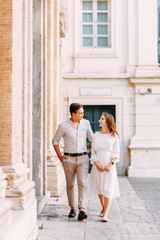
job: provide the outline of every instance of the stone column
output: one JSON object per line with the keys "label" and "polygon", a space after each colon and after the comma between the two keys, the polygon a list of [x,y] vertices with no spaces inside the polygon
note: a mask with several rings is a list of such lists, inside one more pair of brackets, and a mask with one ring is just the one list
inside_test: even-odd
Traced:
{"label": "stone column", "polygon": [[137,62],[138,44],[137,46],[138,37],[137,20],[138,22],[137,4],[137,0],[128,0],[128,56],[127,73],[133,74],[132,75],[134,76],[135,71]]}
{"label": "stone column", "polygon": [[44,1],[43,14],[43,22],[44,20],[43,29],[44,36],[43,39],[44,42],[43,47],[43,65],[44,69],[43,74],[43,182],[43,195],[48,195],[49,197],[49,192],[47,192],[47,64],[48,66],[47,57],[47,0]]}
{"label": "stone column", "polygon": [[[25,118],[25,110],[24,112],[25,104],[29,108],[28,102],[23,92],[27,82],[28,78],[24,71],[26,62],[28,58],[24,49],[26,36],[25,32],[26,28],[25,21],[26,12],[29,11],[28,6],[24,4],[24,1],[8,0],[2,3],[5,5],[2,12],[4,12],[2,21],[4,31],[3,34],[4,39],[3,46],[4,51],[3,56],[2,67],[1,71],[3,72],[2,76],[3,94],[0,94],[1,98],[0,100],[2,117],[0,118],[1,126],[0,133],[1,146],[2,148],[0,152],[0,165],[5,174],[5,178],[7,181],[7,186],[5,194],[6,198],[10,200],[5,206],[4,209],[6,211],[3,225],[6,226],[9,224],[7,230],[0,235],[0,239],[28,239],[30,235],[35,240],[37,233],[37,218],[36,209],[35,188],[34,190],[35,183],[29,178],[28,157],[28,152],[24,157],[24,147],[26,139],[23,134],[28,134],[25,129],[24,124],[24,118],[26,122],[29,118]],[[11,211],[7,213],[10,206],[12,209],[12,220],[10,217]],[[4,175],[0,173],[2,180]],[[30,0],[27,4],[31,4]],[[33,115],[31,111],[29,115]],[[11,201],[11,205],[7,204]],[[26,94],[28,91],[26,88]],[[32,141],[31,137],[29,140]]]}
{"label": "stone column", "polygon": [[[6,93],[1,95],[1,112],[2,116],[1,120],[2,124],[1,133],[1,146],[2,148],[0,152],[0,164],[3,170],[6,174],[7,184],[6,196],[12,200],[12,209],[23,209],[26,203],[22,199],[27,194],[31,191],[33,194],[31,201],[35,198],[34,195],[34,182],[28,180],[28,174],[29,170],[23,162],[23,146],[23,134],[22,136],[23,128],[23,100],[22,96],[23,82],[23,38],[24,34],[23,29],[23,4],[14,0],[9,2],[8,9],[10,10],[10,14],[6,15],[8,18],[8,26],[6,26],[8,31],[6,40],[4,43],[4,48],[8,49],[7,55],[7,63],[5,64],[5,58],[4,63],[3,73],[5,73],[3,80],[5,89],[2,90]],[[26,186],[25,193],[21,187],[25,185]],[[26,201],[29,203],[29,200]]]}
{"label": "stone column", "polygon": [[36,185],[36,195],[38,196],[42,196],[43,194],[43,1],[42,1],[37,0],[33,1],[33,84],[33,137],[33,141],[32,145],[33,153],[33,180],[35,181]]}
{"label": "stone column", "polygon": [[[65,178],[62,164],[57,157],[52,145],[52,139],[55,132],[58,124],[60,120],[61,102],[60,100],[61,96],[61,82],[60,77],[61,79],[60,72],[60,53],[59,49],[60,41],[60,37],[65,36],[62,34],[63,26],[64,12],[59,14],[59,5],[61,1],[54,1],[48,0],[48,40],[51,44],[50,47],[55,50],[52,52],[48,45],[48,64],[48,73],[51,73],[48,76],[48,105],[47,103],[48,111],[48,123],[47,127],[48,131],[47,146],[48,150],[47,159],[47,175],[48,189],[51,193],[51,196],[60,196],[60,195],[64,189],[65,185]],[[64,11],[64,7],[60,9]],[[60,20],[60,25],[59,23]]]}
{"label": "stone column", "polygon": [[23,20],[24,32],[23,40],[24,58],[25,59],[23,69],[24,69],[23,74],[23,104],[23,146],[22,150],[23,160],[25,164],[29,169],[29,177],[31,181],[32,179],[32,61],[33,63],[32,54],[32,50],[33,52],[32,45],[32,31],[33,33],[32,24],[32,0],[28,0],[30,1],[25,1],[23,2],[24,16]]}
{"label": "stone column", "polygon": [[54,50],[53,52],[54,46],[54,2],[50,0],[48,0],[47,5],[47,149],[51,149],[52,147],[53,128],[53,120],[54,110],[53,103],[54,105],[53,96],[54,92],[53,88],[54,80]]}
{"label": "stone column", "polygon": [[32,144],[33,152],[33,179],[36,184],[36,194],[38,202],[38,212],[40,212],[44,206],[50,195],[47,192],[47,144],[47,111],[47,104],[46,106],[47,100],[47,77],[46,60],[47,62],[46,51],[47,44],[46,35],[46,25],[47,13],[46,15],[47,2],[46,0],[42,1],[36,0],[33,3],[33,146]]}
{"label": "stone column", "polygon": [[137,24],[138,28],[138,58],[137,67],[135,75],[137,77],[159,77],[160,75],[160,70],[158,66],[158,58],[157,43],[158,35],[157,18],[157,0],[142,0],[138,1],[138,20]]}
{"label": "stone column", "polygon": [[160,177],[160,157],[159,159],[160,153],[160,103],[159,99],[160,93],[160,78],[137,78],[135,79],[130,79],[131,83],[135,84],[135,136],[130,139],[130,143],[129,147],[130,151],[130,165],[128,169],[128,176],[133,177]]}
{"label": "stone column", "polygon": [[[0,57],[0,86],[1,84],[0,91],[0,166],[6,165],[11,163],[11,155],[12,149],[11,144],[12,140],[11,136],[12,134],[11,119],[12,115],[11,108],[11,104],[12,100],[11,95],[12,88],[11,90],[12,68],[12,1],[5,1],[0,3],[1,12],[0,19],[0,25],[1,33],[0,44],[1,48]],[[2,240],[5,233],[11,225],[12,217],[12,212],[11,208],[12,204],[9,200],[5,198],[7,185],[6,176],[1,167],[0,168],[0,238]]]}
{"label": "stone column", "polygon": [[134,2],[137,4],[138,13],[137,20],[137,29],[138,31],[137,36],[138,60],[134,78],[129,80],[135,85],[135,136],[130,139],[130,143],[129,147],[130,151],[130,165],[128,169],[128,175],[132,177],[160,177],[160,163],[159,159],[160,149],[160,122],[159,111],[160,105],[159,101],[160,87],[160,69],[158,66],[158,60],[157,37],[158,30],[157,23],[157,0],[149,1],[151,0],[142,0]]}

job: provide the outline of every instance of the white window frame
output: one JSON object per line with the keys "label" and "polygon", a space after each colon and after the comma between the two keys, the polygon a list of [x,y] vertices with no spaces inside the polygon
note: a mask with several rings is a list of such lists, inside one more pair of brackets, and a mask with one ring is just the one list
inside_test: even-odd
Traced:
{"label": "white window frame", "polygon": [[[99,1],[86,0],[82,0],[81,9],[81,20],[80,18],[81,26],[80,32],[81,40],[81,47],[84,48],[90,48],[88,47],[83,46],[83,37],[92,37],[93,39],[93,47],[89,47],[92,48],[101,48],[103,47],[98,47],[98,37],[108,37],[108,46],[103,48],[110,48],[111,44],[111,40],[110,33],[111,35],[110,21],[111,23],[110,16],[111,11],[110,6],[110,1],[106,0],[101,0],[108,2],[108,10],[97,10],[97,2]],[[108,15],[108,22],[106,23],[98,23],[97,17],[97,13],[107,13]],[[104,35],[101,35],[97,33],[98,24],[99,25],[107,25],[108,27],[108,34]],[[82,17],[83,19],[83,13],[89,13],[87,12],[92,13],[93,18],[93,22],[91,23],[84,23]],[[93,34],[91,35],[84,35],[83,32],[83,25],[92,25],[93,27]],[[82,6],[84,1],[92,1],[93,3],[93,10],[88,10],[86,11],[82,9]]]}
{"label": "white window frame", "polygon": [[[110,47],[100,48],[102,47],[83,47],[82,44],[82,0],[74,0],[74,20],[73,18],[74,24],[74,54],[76,57],[76,54],[87,54],[92,55],[97,54],[115,55],[117,55],[116,31],[117,31],[115,22],[116,22],[115,16],[116,16],[115,0],[108,0],[110,14],[109,15],[110,32],[109,33],[110,37],[109,41],[110,43]],[[92,0],[93,2],[98,0]]]}

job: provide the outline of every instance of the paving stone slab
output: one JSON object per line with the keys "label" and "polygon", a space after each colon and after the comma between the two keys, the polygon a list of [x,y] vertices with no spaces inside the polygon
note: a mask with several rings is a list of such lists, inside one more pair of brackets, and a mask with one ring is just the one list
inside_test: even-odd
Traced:
{"label": "paving stone slab", "polygon": [[159,232],[157,228],[154,224],[155,223],[140,223],[134,222],[136,223],[124,223],[124,226],[126,230],[126,233],[132,233],[139,234],[143,233],[144,234],[158,234]]}
{"label": "paving stone slab", "polygon": [[129,234],[127,235],[128,239],[129,240],[160,240],[160,235],[158,234],[152,235],[154,234]]}
{"label": "paving stone slab", "polygon": [[[39,236],[38,240],[77,240],[104,240],[144,240],[160,240],[160,211],[159,205],[160,200],[159,187],[152,188],[155,183],[147,180],[149,183],[148,189],[142,180],[133,180],[133,187],[126,177],[119,177],[120,188],[121,194],[120,198],[113,200],[109,215],[109,222],[105,223],[101,221],[103,219],[98,216],[101,210],[101,206],[98,197],[95,197],[91,199],[87,199],[87,206],[86,211],[88,214],[87,220],[82,221],[78,221],[77,217],[72,219],[68,219],[69,208],[66,193],[66,191],[63,192],[62,197],[58,198],[50,198],[43,211],[38,217]],[[75,187],[75,198],[77,204],[77,187]],[[154,207],[152,206],[155,201],[156,203]],[[147,197],[151,196],[147,202]],[[159,184],[158,180],[155,184]],[[77,213],[78,216],[78,209],[76,209]],[[158,192],[159,195],[155,194]]]}
{"label": "paving stone slab", "polygon": [[97,235],[90,234],[86,235],[85,240],[93,240],[91,239],[96,240],[128,240],[128,239],[127,235],[123,234],[110,234],[104,233],[103,235],[101,234],[102,235],[97,234]]}
{"label": "paving stone slab", "polygon": [[135,210],[126,208],[122,208],[121,211],[121,215],[123,222],[131,222],[144,223],[148,223],[153,222],[153,218],[150,213],[147,212],[145,208],[145,210],[137,210],[137,209]]}

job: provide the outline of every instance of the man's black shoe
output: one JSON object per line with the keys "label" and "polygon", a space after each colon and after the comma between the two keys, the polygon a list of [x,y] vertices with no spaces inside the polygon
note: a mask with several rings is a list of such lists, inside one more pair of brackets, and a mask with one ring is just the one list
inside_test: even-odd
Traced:
{"label": "man's black shoe", "polygon": [[87,214],[83,211],[79,211],[81,212],[78,214],[78,220],[81,220],[79,221],[86,219],[87,218]]}
{"label": "man's black shoe", "polygon": [[69,213],[68,218],[74,218],[76,215],[76,211],[73,209],[71,209]]}

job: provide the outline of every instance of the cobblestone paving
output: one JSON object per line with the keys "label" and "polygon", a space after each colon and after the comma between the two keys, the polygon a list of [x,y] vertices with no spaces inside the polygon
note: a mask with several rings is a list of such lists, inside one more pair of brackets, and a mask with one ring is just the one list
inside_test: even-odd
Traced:
{"label": "cobblestone paving", "polygon": [[[87,201],[87,206],[86,210],[88,214],[88,219],[81,222],[77,221],[77,217],[69,220],[67,216],[69,211],[69,209],[65,191],[60,198],[50,198],[43,211],[38,217],[39,235],[38,240],[93,240],[160,240],[159,221],[159,207],[158,203],[159,195],[156,193],[159,192],[159,184],[158,180],[151,185],[151,181],[146,180],[146,183],[141,180],[129,179],[126,177],[119,177],[120,188],[121,194],[120,198],[113,201],[109,216],[109,222],[105,223],[101,222],[101,218],[99,217],[100,205],[98,197],[96,197]],[[155,205],[151,203],[156,202]],[[77,188],[76,190],[76,196],[77,194]]]}
{"label": "cobblestone paving", "polygon": [[153,219],[153,220],[159,231],[160,233],[160,178],[156,179],[146,178],[128,178],[128,179],[134,190],[135,190],[137,195],[142,202],[148,212],[152,215]]}

